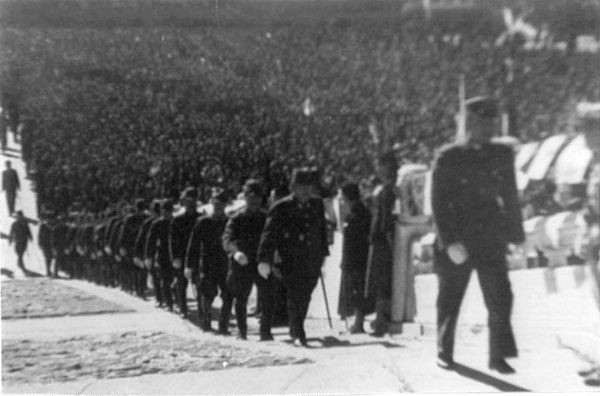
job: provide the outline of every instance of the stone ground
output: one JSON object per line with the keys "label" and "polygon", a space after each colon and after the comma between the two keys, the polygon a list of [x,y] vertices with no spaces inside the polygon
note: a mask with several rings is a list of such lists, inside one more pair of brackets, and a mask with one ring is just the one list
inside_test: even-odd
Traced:
{"label": "stone ground", "polygon": [[22,280],[3,281],[1,285],[1,297],[2,319],[16,319],[84,315],[124,312],[133,312],[133,310],[79,290],[46,278],[35,278]]}
{"label": "stone ground", "polygon": [[49,340],[2,340],[2,381],[7,384],[28,383],[34,378],[38,383],[59,382],[92,379],[105,379],[138,376],[148,374],[163,374],[217,370],[240,367],[258,367],[310,363],[309,360],[291,356],[281,356],[265,350],[253,351],[213,340],[196,340],[160,332],[140,332],[115,333],[95,336],[80,336]]}

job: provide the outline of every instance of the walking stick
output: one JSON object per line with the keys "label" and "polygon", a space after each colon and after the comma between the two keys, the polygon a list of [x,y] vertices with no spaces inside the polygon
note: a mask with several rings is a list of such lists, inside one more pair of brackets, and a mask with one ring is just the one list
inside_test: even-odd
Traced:
{"label": "walking stick", "polygon": [[320,279],[323,292],[326,310],[328,322],[329,326],[331,330],[333,329],[331,316],[329,307],[328,302],[325,285],[322,274],[321,273],[319,277]]}

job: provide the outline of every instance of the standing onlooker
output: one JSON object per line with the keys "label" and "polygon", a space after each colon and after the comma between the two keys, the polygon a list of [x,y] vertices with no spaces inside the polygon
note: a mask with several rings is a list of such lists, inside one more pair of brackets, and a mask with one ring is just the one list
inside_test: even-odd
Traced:
{"label": "standing onlooker", "polygon": [[[39,227],[38,240],[38,244],[44,256],[47,276],[50,277],[51,275],[52,249],[52,226],[49,221],[49,215],[45,212],[41,217],[41,222]],[[55,274],[57,273],[55,264]]]}
{"label": "standing onlooker", "polygon": [[348,204],[350,211],[346,217],[343,226],[343,236],[342,259],[341,267],[342,271],[338,312],[343,318],[355,314],[355,321],[350,330],[350,334],[364,333],[363,327],[365,312],[364,288],[369,249],[369,232],[371,220],[371,215],[369,211],[360,200],[360,193],[357,183],[347,183],[341,187],[343,200]]}
{"label": "standing onlooker", "polygon": [[395,222],[393,211],[396,197],[394,190],[398,166],[393,152],[387,152],[378,159],[377,168],[379,176],[384,183],[377,187],[373,193],[373,207],[374,211],[371,228],[370,239],[371,245],[369,261],[370,272],[368,281],[369,288],[375,283],[375,290],[369,290],[369,298],[376,297],[376,318],[372,325],[374,336],[382,336],[387,332],[390,318],[391,281],[392,277],[394,232]]}
{"label": "standing onlooker", "polygon": [[435,247],[434,264],[439,282],[439,292],[437,300],[437,322],[438,366],[448,369],[453,367],[454,336],[461,303],[473,269],[477,272],[488,314],[489,340],[489,368],[505,374],[515,372],[504,358],[517,356],[517,349],[510,321],[513,300],[506,262],[507,244],[520,244],[525,240],[515,178],[513,148],[489,142],[495,131],[495,120],[499,115],[496,101],[485,96],[467,100],[466,142],[451,145],[441,151],[434,165],[432,184],[432,206],[437,235]]}
{"label": "standing onlooker", "polygon": [[9,214],[12,215],[15,209],[15,203],[18,189],[20,191],[20,183],[19,178],[17,172],[13,169],[11,165],[11,161],[6,161],[6,168],[2,174],[2,188],[5,192],[8,206]]}
{"label": "standing onlooker", "polygon": [[24,216],[21,210],[16,211],[17,217],[14,223],[12,224],[9,237],[9,244],[15,241],[15,250],[17,254],[18,258],[17,262],[17,266],[25,272],[26,271],[23,260],[23,255],[27,249],[28,241],[32,241],[32,236],[27,220]]}

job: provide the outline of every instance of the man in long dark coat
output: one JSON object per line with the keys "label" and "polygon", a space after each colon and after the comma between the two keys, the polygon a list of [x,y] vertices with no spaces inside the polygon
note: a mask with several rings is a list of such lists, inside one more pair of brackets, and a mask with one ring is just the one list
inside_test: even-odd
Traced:
{"label": "man in long dark coat", "polygon": [[16,221],[12,224],[9,236],[9,244],[15,242],[15,250],[17,254],[17,265],[21,270],[26,271],[23,260],[23,256],[27,248],[28,242],[32,240],[32,236],[27,220],[21,211],[17,211],[17,217]]}
{"label": "man in long dark coat", "polygon": [[260,275],[266,280],[270,275],[275,251],[279,252],[283,263],[282,275],[287,291],[290,331],[294,346],[308,346],[304,325],[312,293],[318,282],[325,257],[329,254],[327,234],[327,227],[322,199],[316,197],[319,178],[315,170],[304,168],[294,170],[290,188],[292,192],[290,196],[277,202],[269,212],[262,235],[257,256],[259,263],[257,269]]}
{"label": "man in long dark coat", "polygon": [[342,272],[338,313],[344,317],[355,315],[355,321],[350,330],[352,334],[365,332],[363,327],[365,312],[365,306],[364,291],[366,271],[369,249],[369,233],[371,221],[370,211],[361,203],[358,185],[354,183],[347,183],[341,188],[343,200],[348,204],[350,211],[346,217],[343,226],[343,234],[342,261],[341,266]]}
{"label": "man in long dark coat", "polygon": [[274,275],[270,274],[265,280],[257,273],[257,251],[266,218],[266,213],[261,207],[264,195],[262,184],[257,180],[250,179],[246,182],[243,189],[246,204],[245,208],[230,219],[223,235],[223,246],[230,255],[230,264],[227,284],[229,291],[235,298],[235,311],[240,338],[246,339],[247,327],[246,321],[248,300],[253,284],[257,285],[258,298],[261,302],[260,325],[260,341],[269,341],[274,339],[271,333],[271,326],[273,318],[274,296]]}
{"label": "man in long dark coat", "polygon": [[[52,226],[49,221],[49,215],[46,213],[44,213],[41,218],[41,222],[39,226],[38,235],[38,244],[43,254],[45,262],[47,276],[50,277],[51,275],[52,249]],[[56,263],[55,266],[55,277],[57,273]]]}
{"label": "man in long dark coat", "polygon": [[11,161],[6,161],[6,169],[2,173],[2,190],[5,191],[8,206],[9,214],[12,215],[15,210],[15,203],[18,189],[20,191],[20,181],[16,170],[12,168]]}
{"label": "man in long dark coat", "polygon": [[135,247],[136,238],[140,228],[145,220],[148,218],[148,214],[145,213],[146,203],[143,199],[137,199],[135,205],[136,211],[125,218],[122,226],[120,232],[118,245],[122,268],[125,273],[125,281],[128,290],[135,292],[138,297],[145,298],[145,280],[141,279],[140,269],[134,261]]}
{"label": "man in long dark coat", "polygon": [[192,229],[186,251],[185,270],[185,275],[188,280],[193,283],[197,291],[198,313],[201,328],[205,331],[211,331],[211,314],[213,301],[219,289],[223,303],[222,304],[219,322],[219,334],[228,334],[229,314],[231,312],[232,298],[225,285],[228,263],[227,254],[223,248],[221,239],[228,220],[224,210],[229,198],[226,191],[215,190],[211,198],[211,203],[214,211],[208,216],[203,216],[198,219]]}
{"label": "man in long dark coat", "polygon": [[186,251],[191,233],[199,214],[196,207],[198,196],[197,190],[193,188],[187,188],[182,195],[182,202],[186,211],[182,214],[173,218],[170,227],[170,237],[169,242],[171,262],[173,266],[176,281],[177,293],[177,304],[179,307],[179,313],[183,318],[187,318],[188,314],[187,297],[187,288],[188,282],[184,274],[184,266]]}
{"label": "man in long dark coat", "polygon": [[508,244],[518,244],[524,241],[524,235],[515,179],[513,150],[505,145],[489,143],[494,131],[494,120],[499,116],[496,101],[487,97],[477,97],[467,101],[467,138],[465,143],[457,143],[443,149],[436,160],[433,172],[432,193],[432,205],[437,234],[434,257],[434,265],[439,281],[439,292],[437,301],[438,353],[438,366],[445,368],[453,367],[454,335],[461,302],[473,268],[477,271],[486,306],[488,310],[489,342],[489,367],[501,373],[511,373],[515,371],[504,358],[517,356],[517,349],[510,321],[513,297],[508,276],[505,256]]}
{"label": "man in long dark coat", "polygon": [[67,220],[63,214],[59,214],[51,236],[51,242],[52,250],[55,262],[54,273],[56,278],[58,275],[58,270],[67,272],[68,258],[68,251],[67,234],[69,230],[69,226],[67,224]]}
{"label": "man in long dark coat", "polygon": [[153,222],[157,220],[160,216],[160,200],[154,200],[151,205],[149,216],[147,218],[140,227],[135,241],[134,250],[134,261],[136,265],[136,282],[145,289],[148,272],[151,274],[152,281],[157,307],[161,307],[164,305],[161,291],[159,278],[154,265],[146,266],[144,261],[145,255],[145,247],[147,240],[148,233]]}
{"label": "man in long dark coat", "polygon": [[174,270],[171,263],[169,247],[170,226],[172,219],[173,204],[170,200],[166,200],[161,203],[161,217],[155,220],[150,226],[144,250],[146,268],[152,267],[157,275],[160,285],[159,289],[162,294],[162,300],[169,311],[173,311],[173,299],[172,284],[174,277]]}

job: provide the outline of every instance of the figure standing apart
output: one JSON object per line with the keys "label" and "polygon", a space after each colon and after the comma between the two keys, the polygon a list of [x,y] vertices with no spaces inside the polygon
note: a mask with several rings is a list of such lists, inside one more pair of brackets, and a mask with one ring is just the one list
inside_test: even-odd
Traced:
{"label": "figure standing apart", "polygon": [[496,101],[488,97],[476,97],[466,101],[467,115],[465,142],[451,145],[442,149],[434,165],[432,187],[432,206],[437,235],[434,257],[434,265],[439,281],[439,291],[437,301],[437,324],[438,366],[448,369],[453,368],[454,336],[461,303],[473,269],[477,272],[488,314],[489,340],[489,368],[504,374],[513,373],[514,369],[504,359],[517,356],[517,349],[510,321],[513,299],[505,255],[510,244],[520,244],[525,240],[514,172],[514,156],[512,148],[499,144],[489,143],[495,131],[495,122],[499,113]]}
{"label": "figure standing apart", "polygon": [[2,174],[2,190],[5,191],[7,203],[8,205],[9,215],[13,214],[15,210],[15,203],[17,195],[17,191],[20,190],[20,181],[16,170],[12,168],[11,161],[6,161],[6,168]]}
{"label": "figure standing apart", "polygon": [[27,220],[23,215],[22,211],[17,211],[16,216],[16,221],[12,224],[9,237],[9,244],[15,243],[15,250],[18,256],[17,263],[18,267],[26,273],[26,269],[23,260],[23,256],[27,248],[28,242],[32,240],[32,234],[29,227]]}

